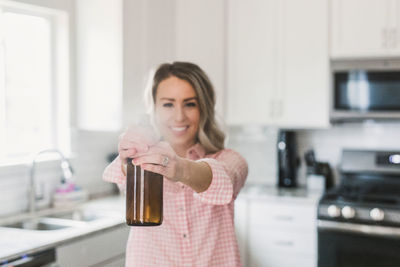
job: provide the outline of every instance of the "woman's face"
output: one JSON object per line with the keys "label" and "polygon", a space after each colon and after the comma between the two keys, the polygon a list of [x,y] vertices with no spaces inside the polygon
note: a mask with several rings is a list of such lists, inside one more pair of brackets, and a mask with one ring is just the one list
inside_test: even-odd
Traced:
{"label": "woman's face", "polygon": [[165,140],[177,151],[185,152],[188,149],[195,144],[199,127],[200,113],[197,96],[195,91],[191,84],[186,81],[173,76],[161,81],[157,88],[155,104],[155,114],[156,122],[161,133]]}

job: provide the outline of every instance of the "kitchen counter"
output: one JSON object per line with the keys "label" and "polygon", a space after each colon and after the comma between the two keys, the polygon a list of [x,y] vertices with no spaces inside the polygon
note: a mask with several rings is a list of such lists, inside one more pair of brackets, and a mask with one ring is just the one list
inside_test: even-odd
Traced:
{"label": "kitchen counter", "polygon": [[286,201],[293,201],[307,203],[316,203],[322,195],[322,192],[310,191],[305,187],[291,188],[279,188],[275,186],[269,185],[247,185],[243,187],[238,196],[240,199],[265,200],[271,199],[285,202]]}
{"label": "kitchen counter", "polygon": [[[56,247],[62,244],[94,234],[97,232],[113,229],[115,227],[119,227],[125,223],[125,198],[122,196],[112,196],[86,202],[75,208],[80,208],[86,210],[93,210],[102,215],[101,218],[92,221],[84,222],[79,222],[71,221],[77,225],[72,227],[56,230],[40,231],[3,227],[0,226],[0,263],[28,253],[32,253],[46,249]],[[15,220],[19,216],[12,218],[6,218],[0,219],[0,225],[6,225],[11,219]],[[43,216],[52,212],[59,211],[56,209],[44,211],[38,211],[38,215]]]}

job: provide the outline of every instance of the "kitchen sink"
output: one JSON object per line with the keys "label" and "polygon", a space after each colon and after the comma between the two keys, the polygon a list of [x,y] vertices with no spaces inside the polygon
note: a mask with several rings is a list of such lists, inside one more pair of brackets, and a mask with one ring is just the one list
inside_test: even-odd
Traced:
{"label": "kitchen sink", "polygon": [[49,217],[54,218],[71,220],[85,222],[89,222],[97,220],[102,218],[103,216],[94,212],[85,210],[76,210],[72,211],[56,214],[48,216]]}
{"label": "kitchen sink", "polygon": [[30,219],[7,225],[3,225],[5,226],[3,227],[14,228],[29,230],[46,231],[51,230],[58,230],[66,228],[73,226],[71,225],[62,223],[50,220],[46,218],[38,218],[36,219]]}

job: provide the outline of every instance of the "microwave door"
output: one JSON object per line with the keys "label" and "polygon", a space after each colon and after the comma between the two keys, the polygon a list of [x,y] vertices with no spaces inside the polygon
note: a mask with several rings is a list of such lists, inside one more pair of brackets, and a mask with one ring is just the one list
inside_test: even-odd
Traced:
{"label": "microwave door", "polygon": [[400,71],[386,71],[356,70],[352,70],[335,72],[333,78],[334,82],[331,106],[331,119],[336,120],[379,119],[400,119]]}

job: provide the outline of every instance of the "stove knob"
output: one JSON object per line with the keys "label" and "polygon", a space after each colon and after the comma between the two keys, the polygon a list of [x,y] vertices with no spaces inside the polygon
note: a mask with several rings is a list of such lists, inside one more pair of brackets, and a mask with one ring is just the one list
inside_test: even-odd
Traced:
{"label": "stove knob", "polygon": [[384,211],[378,208],[373,208],[370,212],[370,217],[375,221],[382,221],[384,218]]}
{"label": "stove knob", "polygon": [[328,208],[328,215],[333,218],[341,217],[340,216],[341,212],[339,207],[338,207],[335,205],[330,205]]}
{"label": "stove knob", "polygon": [[355,217],[355,212],[354,208],[347,206],[346,206],[342,208],[342,214],[345,219],[351,219]]}

